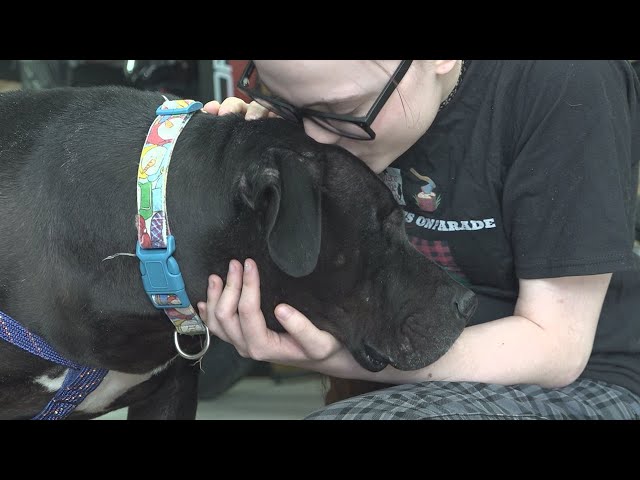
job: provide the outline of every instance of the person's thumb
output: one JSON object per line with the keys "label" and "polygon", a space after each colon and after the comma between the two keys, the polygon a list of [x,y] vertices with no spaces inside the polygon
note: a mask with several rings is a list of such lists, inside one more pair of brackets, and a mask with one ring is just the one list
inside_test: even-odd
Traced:
{"label": "person's thumb", "polygon": [[320,330],[304,315],[289,305],[281,304],[276,307],[275,312],[276,317],[281,324],[290,335],[298,342],[300,346],[311,358],[318,359],[323,359],[329,356],[339,345],[338,341],[331,335],[327,332]]}

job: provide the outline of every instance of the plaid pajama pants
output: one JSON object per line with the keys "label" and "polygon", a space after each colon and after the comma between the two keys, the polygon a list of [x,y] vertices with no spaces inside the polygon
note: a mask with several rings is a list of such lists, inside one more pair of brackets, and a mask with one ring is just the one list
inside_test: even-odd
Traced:
{"label": "plaid pajama pants", "polygon": [[547,419],[555,420],[564,419],[592,420],[599,419],[640,419],[640,397],[622,387],[587,379],[580,379],[564,388],[551,389],[529,384],[508,386],[470,382],[425,382],[398,386],[365,394],[338,402],[311,413],[304,419],[317,420],[342,419],[347,420],[406,420],[429,419],[437,420],[488,419],[520,420]]}

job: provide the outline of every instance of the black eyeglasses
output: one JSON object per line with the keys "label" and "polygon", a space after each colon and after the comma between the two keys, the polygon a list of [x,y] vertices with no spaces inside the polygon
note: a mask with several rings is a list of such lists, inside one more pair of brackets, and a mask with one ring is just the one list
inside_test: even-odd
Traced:
{"label": "black eyeglasses", "polygon": [[253,60],[249,62],[236,86],[253,100],[274,113],[285,119],[299,124],[303,124],[303,118],[308,118],[321,127],[335,134],[356,140],[373,140],[376,136],[375,132],[371,129],[371,125],[390,96],[402,79],[410,67],[412,60],[403,60],[390,79],[365,116],[356,117],[349,115],[334,114],[305,108],[298,108],[281,99],[265,94],[265,87],[260,83]]}

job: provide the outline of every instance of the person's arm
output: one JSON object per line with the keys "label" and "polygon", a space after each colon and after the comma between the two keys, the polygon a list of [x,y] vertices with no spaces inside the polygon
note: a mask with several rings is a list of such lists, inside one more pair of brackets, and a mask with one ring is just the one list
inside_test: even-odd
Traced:
{"label": "person's arm", "polygon": [[369,372],[360,366],[346,349],[331,335],[318,329],[301,313],[290,307],[289,314],[282,315],[281,306],[276,307],[276,315],[288,333],[280,334],[267,329],[260,307],[259,278],[256,263],[248,259],[249,270],[234,261],[223,290],[221,278],[212,275],[209,285],[207,303],[199,302],[200,313],[212,332],[222,339],[235,345],[241,355],[264,361],[301,367],[336,377],[376,381],[386,383],[406,383],[429,380],[468,381],[505,384],[532,383],[550,387],[558,387],[569,384],[582,372],[590,355],[598,319],[611,274],[520,281],[520,295],[513,316],[466,328],[450,350],[436,362],[420,370],[402,371],[389,367],[378,373]]}
{"label": "person's arm", "polygon": [[402,383],[427,380],[469,381],[503,384],[533,383],[546,387],[561,387],[572,383],[583,371],[590,355],[600,312],[609,283],[612,274],[529,280],[520,280],[520,292],[513,316],[503,318],[466,328],[448,352],[431,366],[412,372],[402,372],[389,368],[376,379],[388,383]]}

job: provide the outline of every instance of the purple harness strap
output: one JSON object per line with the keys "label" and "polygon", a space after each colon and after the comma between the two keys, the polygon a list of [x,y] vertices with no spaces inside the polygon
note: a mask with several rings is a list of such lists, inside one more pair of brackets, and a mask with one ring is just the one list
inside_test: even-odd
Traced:
{"label": "purple harness strap", "polygon": [[79,365],[64,358],[39,336],[30,332],[8,315],[0,311],[0,338],[28,352],[44,359],[66,367],[69,369],[61,387],[40,413],[32,419],[37,420],[57,420],[66,418],[88,395],[98,387],[108,372],[106,369],[93,368]]}

